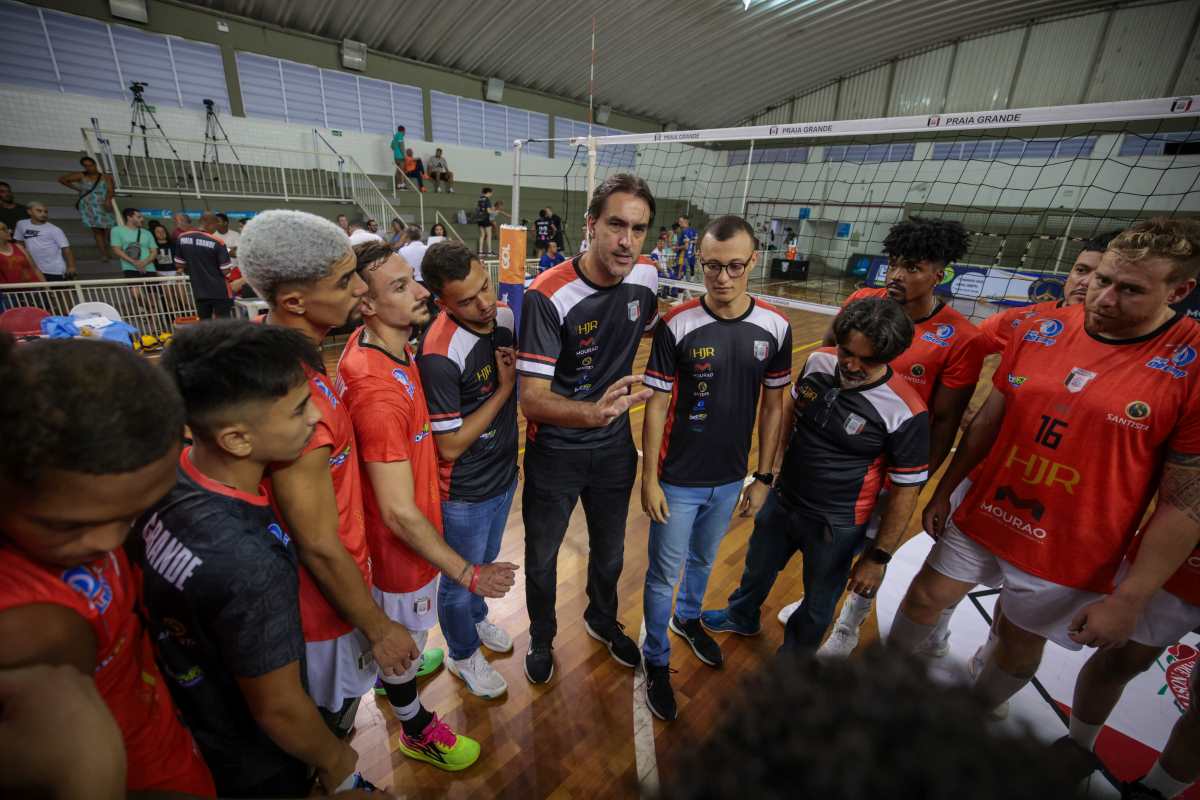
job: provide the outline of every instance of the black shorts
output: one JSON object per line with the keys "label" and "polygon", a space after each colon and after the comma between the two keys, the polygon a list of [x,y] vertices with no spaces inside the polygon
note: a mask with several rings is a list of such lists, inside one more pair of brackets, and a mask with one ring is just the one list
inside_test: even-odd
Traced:
{"label": "black shorts", "polygon": [[66,274],[59,274],[43,273],[44,276],[47,282],[62,282],[67,280]]}
{"label": "black shorts", "polygon": [[232,299],[198,299],[196,300],[197,314],[200,320],[227,318],[232,317],[234,302]]}
{"label": "black shorts", "polygon": [[487,229],[485,230],[489,230],[492,228],[492,224],[489,220],[488,222],[478,222],[478,227],[482,230]]}
{"label": "black shorts", "polygon": [[139,279],[149,277],[153,277],[158,273],[152,272],[140,272],[135,269],[123,269],[122,274],[122,278],[135,279]]}

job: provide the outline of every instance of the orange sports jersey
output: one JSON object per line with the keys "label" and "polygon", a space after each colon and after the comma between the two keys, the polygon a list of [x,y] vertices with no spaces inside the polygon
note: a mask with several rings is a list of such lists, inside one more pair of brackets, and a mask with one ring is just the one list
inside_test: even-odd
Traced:
{"label": "orange sports jersey", "polygon": [[[330,448],[329,465],[337,504],[340,540],[359,568],[365,582],[370,583],[372,567],[366,539],[360,470],[356,454],[355,432],[347,410],[326,376],[305,366],[312,401],[321,411],[321,419],[302,455],[324,447]],[[324,641],[337,638],[350,632],[354,629],[328,601],[310,572],[302,567],[300,571],[300,601],[303,632],[306,642]],[[272,504],[278,519],[283,523],[285,519],[272,494]],[[268,480],[266,486],[270,495],[272,489]]]}
{"label": "orange sports jersey", "polygon": [[[1163,585],[1163,589],[1190,604],[1200,606],[1200,546],[1196,546],[1179,568]],[[1143,541],[1143,536],[1139,534],[1134,540],[1128,557],[1131,562],[1136,561],[1137,553]]]}
{"label": "orange sports jersey", "polygon": [[1111,591],[1112,581],[1155,491],[1167,449],[1200,454],[1200,326],[1181,313],[1147,336],[1116,342],[1094,338],[1084,330],[1084,308],[1073,306],[1032,318],[1015,330],[992,381],[1006,402],[1002,425],[987,457],[972,474],[972,487],[953,519],[959,529],[1020,569],[1058,584],[1101,593]]}
{"label": "orange sports jersey", "polygon": [[985,356],[1003,352],[1014,330],[1030,318],[1062,307],[1062,300],[1052,300],[1036,304],[1012,307],[995,313],[979,324],[978,329],[981,335],[979,342]]}
{"label": "orange sports jersey", "polygon": [[[338,366],[338,386],[359,436],[359,457],[364,464],[409,461],[412,469],[415,501],[418,508],[440,534],[442,526],[437,450],[433,439],[426,399],[412,351],[406,347],[403,361],[383,349],[362,341],[365,328],[360,327],[352,335],[341,356]],[[388,528],[380,512],[374,489],[369,479],[364,482],[364,503],[367,535],[373,556],[374,586],[387,593],[406,593],[420,589],[436,577],[438,570],[410,548]]]}
{"label": "orange sports jersey", "polygon": [[136,609],[139,581],[124,551],[118,549],[95,561],[70,568],[53,567],[34,561],[12,547],[0,547],[0,612],[32,604],[60,605],[77,613],[90,625],[96,640],[96,667],[93,675],[96,687],[122,732],[127,761],[127,789],[173,791],[212,797],[216,795],[212,778],[189,733],[179,721],[166,684],[155,663],[152,645]]}
{"label": "orange sports jersey", "polygon": [[[912,385],[926,405],[930,404],[934,389],[939,384],[952,388],[974,387],[979,378],[983,355],[978,346],[979,331],[964,315],[948,305],[943,305],[929,317],[915,324],[914,337],[910,346],[889,364],[894,371]],[[848,296],[842,307],[854,300],[866,298],[887,298],[886,288],[863,288]]]}

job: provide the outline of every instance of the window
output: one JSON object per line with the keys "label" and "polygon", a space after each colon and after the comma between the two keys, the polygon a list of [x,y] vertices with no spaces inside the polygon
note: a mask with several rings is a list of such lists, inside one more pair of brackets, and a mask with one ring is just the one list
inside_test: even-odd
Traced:
{"label": "window", "polygon": [[144,96],[151,105],[201,109],[201,99],[213,99],[219,110],[228,111],[229,103],[222,60],[218,46],[108,23],[4,0],[0,2],[0,28],[6,32],[5,45],[0,54],[0,81],[22,87],[132,100],[129,84],[135,81],[147,84]]}
{"label": "window", "polygon": [[[597,150],[597,165],[632,169],[636,167],[637,145],[604,145]],[[572,137],[587,138],[589,131],[588,123],[561,117],[555,117],[555,139],[561,139]],[[629,132],[593,124],[590,128],[593,137],[601,137],[625,134]],[[555,157],[571,159],[576,155],[576,148],[564,142],[556,144]]]}
{"label": "window", "polygon": [[[809,147],[793,147],[791,148],[780,148],[756,149],[753,154],[753,164],[762,164],[807,163],[809,156]],[[750,150],[736,150],[728,153],[727,166],[736,166],[746,164],[750,156]]]}
{"label": "window", "polygon": [[247,52],[237,52],[236,59],[246,115],[315,126],[389,135],[403,124],[409,137],[425,140],[423,101],[420,88],[360,76],[338,70],[330,70]]}
{"label": "window", "polygon": [[[437,142],[484,148],[499,151],[510,151],[514,141],[540,137],[544,139],[548,136],[549,120],[547,115],[523,109],[431,91],[431,106],[433,121],[433,139]],[[549,146],[543,141],[528,145],[526,152],[545,157]]]}
{"label": "window", "polygon": [[829,145],[824,148],[824,161],[835,162],[872,163],[907,161],[915,159],[915,143],[878,143],[880,144]]}
{"label": "window", "polygon": [[1126,157],[1187,155],[1195,153],[1194,145],[1186,144],[1200,142],[1200,131],[1151,134],[1125,134],[1119,146],[1118,156]]}
{"label": "window", "polygon": [[1092,155],[1098,136],[1086,136],[1063,139],[1037,139],[1027,140],[1014,138],[994,140],[976,140],[933,143],[931,160],[1007,160],[1088,157]]}

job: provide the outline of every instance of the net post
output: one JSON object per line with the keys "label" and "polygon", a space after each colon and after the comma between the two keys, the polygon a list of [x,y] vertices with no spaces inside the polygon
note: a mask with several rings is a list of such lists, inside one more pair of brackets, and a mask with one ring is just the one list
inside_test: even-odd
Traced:
{"label": "net post", "polygon": [[749,191],[751,179],[751,172],[753,167],[754,147],[755,139],[750,139],[750,144],[747,159],[741,210],[741,216],[745,219],[747,208]]}
{"label": "net post", "polygon": [[512,211],[511,212],[511,219],[515,222],[520,220],[520,184],[521,162],[521,155],[523,144],[522,140],[516,139],[513,143],[513,176],[511,194]]}
{"label": "net post", "polygon": [[586,195],[587,199],[585,208],[590,206],[595,183],[597,160],[597,150],[595,138],[590,135],[587,138],[587,179]]}

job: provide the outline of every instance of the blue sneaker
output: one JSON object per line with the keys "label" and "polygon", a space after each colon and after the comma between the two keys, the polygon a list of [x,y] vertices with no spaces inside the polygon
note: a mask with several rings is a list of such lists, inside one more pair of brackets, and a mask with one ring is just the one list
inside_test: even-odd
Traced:
{"label": "blue sneaker", "polygon": [[718,610],[703,611],[700,616],[700,620],[703,627],[712,632],[732,632],[744,636],[754,636],[760,633],[762,625],[747,626],[734,620],[730,615],[727,608]]}

